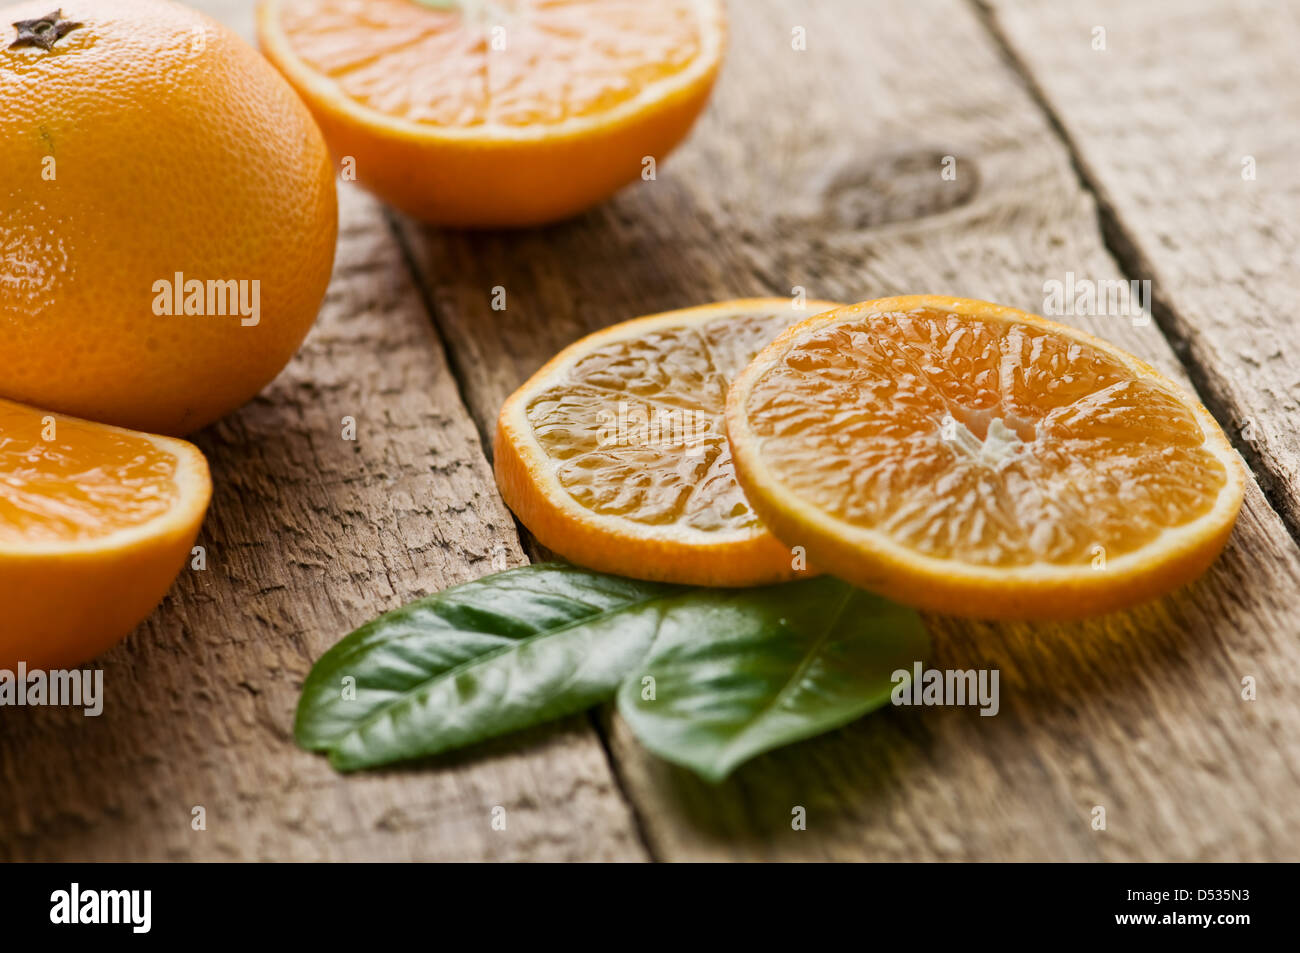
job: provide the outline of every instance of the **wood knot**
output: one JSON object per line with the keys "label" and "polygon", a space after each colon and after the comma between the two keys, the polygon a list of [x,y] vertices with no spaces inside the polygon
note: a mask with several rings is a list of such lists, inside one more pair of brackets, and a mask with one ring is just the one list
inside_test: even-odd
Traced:
{"label": "wood knot", "polygon": [[891,223],[920,219],[959,207],[971,201],[979,189],[979,172],[974,160],[934,148],[855,155],[829,175],[823,193],[823,212],[830,218],[851,229],[867,229]]}

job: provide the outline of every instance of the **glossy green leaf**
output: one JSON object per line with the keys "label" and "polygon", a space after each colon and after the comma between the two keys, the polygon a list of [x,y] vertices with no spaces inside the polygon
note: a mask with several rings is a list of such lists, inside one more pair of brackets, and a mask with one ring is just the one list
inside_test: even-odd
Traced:
{"label": "glossy green leaf", "polygon": [[641,742],[660,757],[689,768],[709,780],[720,781],[741,763],[764,751],[839,727],[886,703],[896,683],[891,676],[898,670],[912,671],[913,662],[924,661],[930,643],[917,613],[826,576],[812,580],[751,590],[694,590],[676,597],[670,610],[665,612],[651,652],[629,675],[618,691],[618,710]]}
{"label": "glossy green leaf", "polygon": [[387,614],[350,634],[320,658],[307,678],[297,713],[294,735],[304,748],[328,751],[331,763],[342,771],[432,755],[580,711],[611,697],[625,673],[645,656],[658,629],[665,604],[683,589],[594,573],[566,565],[548,564],[514,569],[451,588]]}

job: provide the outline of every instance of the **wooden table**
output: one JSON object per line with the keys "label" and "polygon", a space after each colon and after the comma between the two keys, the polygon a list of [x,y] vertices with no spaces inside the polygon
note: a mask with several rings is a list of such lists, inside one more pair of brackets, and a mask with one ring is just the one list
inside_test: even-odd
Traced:
{"label": "wooden table", "polygon": [[[1293,3],[1133,0],[734,1],[727,65],[711,108],[687,145],[646,182],[574,222],[536,231],[465,234],[418,227],[345,185],[336,275],[316,328],[291,366],[255,402],[196,438],[211,460],[217,491],[203,534],[209,567],[185,573],[154,617],[103,661],[108,703],[99,719],[59,709],[4,711],[0,739],[0,859],[890,860],[1300,859],[1300,446],[1295,433],[1300,388],[1300,225],[1300,9]],[[982,719],[974,709],[893,709],[751,763],[718,788],[646,755],[610,712],[574,718],[415,768],[344,777],[293,744],[290,724],[300,685],[313,660],[352,627],[407,600],[537,555],[498,497],[488,461],[489,435],[501,400],[559,347],[596,328],[642,313],[741,296],[792,293],[849,301],[920,290],[986,298],[1040,312],[1045,283],[1073,274],[1090,280],[1151,279],[1155,324],[1113,316],[1069,318],[1190,382],[1238,443],[1257,477],[1228,550],[1204,580],[1151,606],[1084,625],[991,625],[931,617],[935,667],[1001,669],[1001,714]],[[251,3],[209,0],[200,4],[251,36]],[[807,831],[791,830],[792,807],[807,808]],[[490,309],[493,287],[507,288],[508,310]],[[356,418],[358,440],[341,439],[343,417]],[[507,830],[492,829],[495,806],[508,809]],[[807,50],[792,49],[794,28],[804,27]],[[1256,682],[1257,700],[1242,699],[1245,677]]]}

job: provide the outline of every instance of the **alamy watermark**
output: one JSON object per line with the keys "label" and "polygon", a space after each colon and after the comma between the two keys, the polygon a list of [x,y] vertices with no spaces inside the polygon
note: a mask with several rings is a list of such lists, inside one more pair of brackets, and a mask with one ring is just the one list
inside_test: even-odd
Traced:
{"label": "alamy watermark", "polygon": [[1143,327],[1150,323],[1151,280],[1092,279],[1079,277],[1072,271],[1067,271],[1064,280],[1050,279],[1044,282],[1042,313],[1046,316],[1104,316],[1129,318],[1134,327]]}
{"label": "alamy watermark", "polygon": [[687,458],[703,455],[711,437],[715,437],[714,418],[705,412],[684,408],[649,407],[620,400],[616,412],[602,410],[597,417],[597,438],[600,448],[642,448],[682,450]]}
{"label": "alamy watermark", "polygon": [[86,717],[99,716],[103,710],[103,670],[50,670],[34,669],[29,671],[25,662],[19,662],[16,673],[10,669],[0,669],[0,707],[11,706],[21,707],[28,706],[81,707]]}
{"label": "alamy watermark", "polygon": [[891,702],[897,706],[979,706],[981,716],[994,716],[1000,711],[999,669],[956,670],[925,669],[918,660],[911,671],[900,669],[893,672],[891,677],[894,687],[891,693]]}
{"label": "alamy watermark", "polygon": [[240,316],[241,326],[250,327],[260,324],[260,279],[201,280],[194,278],[186,279],[183,273],[177,271],[171,279],[165,278],[155,281],[152,287],[155,296],[152,305],[154,314],[160,316]]}
{"label": "alamy watermark", "polygon": [[55,890],[50,897],[51,907],[49,918],[51,923],[57,925],[128,925],[136,934],[149,933],[151,928],[152,891],[147,889],[96,890],[82,888],[78,882],[72,882],[68,890]]}

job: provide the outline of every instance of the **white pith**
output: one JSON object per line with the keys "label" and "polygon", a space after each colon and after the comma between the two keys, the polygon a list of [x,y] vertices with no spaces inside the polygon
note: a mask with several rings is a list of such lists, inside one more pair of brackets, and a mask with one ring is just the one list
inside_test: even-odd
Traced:
{"label": "white pith", "polygon": [[1016,431],[1006,426],[1001,417],[994,417],[989,423],[986,436],[982,441],[964,422],[948,419],[941,424],[941,435],[947,445],[959,454],[974,462],[995,469],[1012,459],[1025,448],[1025,443],[1020,438]]}

